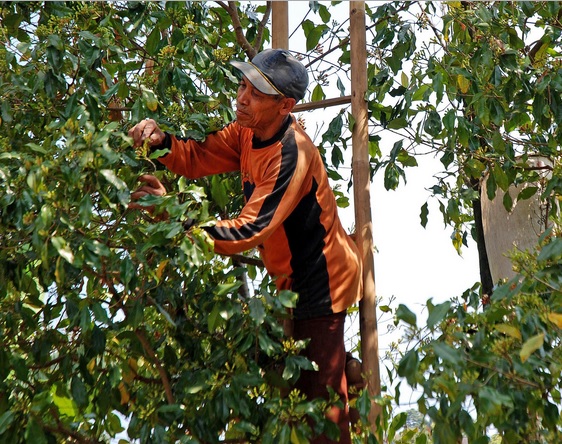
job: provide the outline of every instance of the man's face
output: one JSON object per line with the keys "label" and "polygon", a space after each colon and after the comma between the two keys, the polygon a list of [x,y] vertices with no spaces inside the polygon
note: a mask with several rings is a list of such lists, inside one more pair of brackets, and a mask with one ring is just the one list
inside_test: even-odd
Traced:
{"label": "man's face", "polygon": [[244,77],[241,81],[237,92],[236,113],[238,123],[243,127],[251,128],[256,132],[261,132],[268,129],[271,125],[279,119],[279,111],[282,107],[284,99],[280,96],[275,96],[264,94],[257,89]]}

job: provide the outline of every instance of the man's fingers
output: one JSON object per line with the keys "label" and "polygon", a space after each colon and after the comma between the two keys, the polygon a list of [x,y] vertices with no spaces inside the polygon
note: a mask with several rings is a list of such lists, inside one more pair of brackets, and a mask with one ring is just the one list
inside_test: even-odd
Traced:
{"label": "man's fingers", "polygon": [[128,209],[144,210],[150,213],[154,212],[155,206],[153,205],[148,205],[136,202],[143,197],[151,195],[156,195],[151,188],[143,186],[131,194],[131,201],[128,205]]}
{"label": "man's fingers", "polygon": [[143,197],[149,195],[154,195],[154,194],[145,190],[144,187],[142,187],[140,188],[131,194],[131,200],[135,201],[138,200]]}
{"label": "man's fingers", "polygon": [[133,127],[128,132],[129,136],[133,138],[133,143],[134,147],[139,147],[141,146],[143,142],[143,138],[142,137],[144,129],[147,123],[147,121],[141,121]]}
{"label": "man's fingers", "polygon": [[[145,210],[152,214],[155,209],[155,205],[144,205],[136,201],[148,195],[160,197],[166,194],[166,190],[162,183],[154,176],[147,174],[139,176],[138,180],[144,184],[135,191],[131,193],[131,201],[128,205],[129,209]],[[162,220],[164,220],[168,217],[166,211],[158,217]]]}
{"label": "man's fingers", "polygon": [[154,191],[152,194],[161,196],[165,194],[166,190],[162,183],[161,183],[159,179],[151,175],[146,174],[141,176],[137,179],[142,182],[148,185],[147,186],[143,186],[138,190],[146,189],[147,191],[149,187]]}
{"label": "man's fingers", "polygon": [[158,178],[150,174],[144,174],[140,176],[139,175],[138,181],[146,183],[154,187],[157,186],[161,185],[161,183]]}
{"label": "man's fingers", "polygon": [[157,145],[163,142],[164,136],[157,124],[153,119],[149,119],[141,121],[133,127],[128,132],[129,136],[133,138],[133,147],[140,147],[143,143],[145,139],[149,139],[151,145]]}

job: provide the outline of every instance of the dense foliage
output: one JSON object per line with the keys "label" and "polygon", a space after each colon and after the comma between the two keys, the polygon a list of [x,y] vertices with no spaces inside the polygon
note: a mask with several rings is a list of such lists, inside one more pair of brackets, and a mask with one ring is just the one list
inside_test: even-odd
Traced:
{"label": "dense foliage", "polygon": [[[290,435],[304,439],[312,433],[303,417],[313,417],[321,430],[325,405],[303,402],[297,394],[281,398],[281,393],[308,363],[297,355],[303,344],[284,339],[280,320],[294,303],[294,294],[272,295],[268,279],[259,280],[252,297],[244,289],[246,273],[262,276],[254,264],[243,269],[213,255],[210,240],[198,229],[185,236],[182,223],[188,216],[202,222],[236,211],[241,203],[235,176],[186,183],[154,169],[156,161],[132,150],[126,133],[133,123],[146,116],[154,117],[174,132],[199,138],[233,118],[230,103],[237,82],[227,62],[234,56],[245,57],[228,13],[239,19],[247,40],[259,48],[267,29],[259,24],[254,6],[237,10],[203,3],[167,3],[45,2],[3,4],[0,16],[2,40],[0,75],[1,114],[0,195],[1,240],[0,257],[0,438],[4,442],[104,442],[119,436],[147,442],[212,442],[264,437],[272,442],[285,442]],[[126,208],[140,172],[158,173],[172,192],[152,203],[168,210],[171,220],[164,222]]]}
{"label": "dense foliage", "polygon": [[[241,205],[238,177],[226,175],[188,183],[156,168],[157,161],[131,149],[126,130],[143,117],[154,117],[168,130],[198,139],[232,119],[231,103],[237,80],[227,62],[233,57],[246,58],[268,43],[269,5],[227,2],[3,2],[0,12],[0,400],[0,440],[7,442],[101,442],[136,439],[141,442],[306,442],[317,431],[334,431],[322,418],[326,404],[305,402],[295,393],[285,397],[286,387],[308,363],[297,355],[303,345],[284,338],[280,322],[296,297],[289,292],[277,296],[254,255],[229,259],[213,256],[211,241],[197,228],[186,237],[182,224],[187,217],[203,223],[235,214]],[[504,207],[538,192],[551,203],[551,221],[557,222],[557,204],[562,185],[559,163],[562,79],[560,60],[562,8],[558,2],[367,2],[367,15],[371,167],[373,174],[382,173],[387,190],[396,189],[418,156],[430,153],[439,156],[444,167],[430,193],[437,198],[445,223],[451,227],[454,247],[460,251],[469,236],[478,237],[477,212],[482,177],[488,176],[488,197],[505,190]],[[407,337],[413,341],[399,363],[387,362],[388,385],[376,438],[360,428],[356,432],[370,442],[458,442],[464,435],[472,442],[487,442],[494,432],[506,443],[560,441],[560,266],[562,251],[556,228],[544,236],[536,252],[518,254],[514,259],[519,277],[484,293],[479,283],[457,299],[427,306],[429,318],[421,327],[408,307],[398,306],[395,319],[409,326]],[[300,26],[305,36],[302,56],[311,73],[310,100],[326,99],[329,86],[349,95],[349,21],[338,22],[330,12],[337,4],[312,2]],[[353,178],[344,174],[353,118],[344,107],[323,129],[319,145],[332,181],[351,187]],[[141,172],[157,173],[171,192],[147,202],[171,214],[168,222],[126,208]],[[525,163],[534,153],[550,157],[555,165],[545,188],[528,187],[523,195],[511,195],[510,185],[536,180],[538,174]],[[428,417],[413,424],[408,413],[391,414],[400,403],[400,383],[422,389],[418,410]],[[364,391],[353,402],[364,419],[371,403]],[[428,204],[421,207],[421,224],[428,223]],[[337,199],[344,206],[348,197],[338,188]],[[305,418],[316,420],[314,432]]]}
{"label": "dense foliage", "polygon": [[[463,436],[473,443],[486,443],[494,433],[504,443],[552,443],[560,441],[560,380],[561,252],[559,239],[560,157],[562,110],[562,69],[560,55],[562,9],[559,2],[450,2],[443,6],[439,21],[431,13],[433,6],[427,5],[418,17],[426,22],[426,40],[415,49],[409,47],[400,63],[389,56],[372,78],[381,83],[374,93],[373,117],[384,127],[398,130],[400,136],[388,157],[374,163],[376,168],[384,168],[387,188],[393,189],[404,174],[403,166],[415,165],[415,156],[425,150],[438,156],[444,168],[431,192],[438,198],[445,223],[453,227],[452,240],[459,252],[469,236],[473,236],[485,252],[479,219],[482,199],[493,199],[501,189],[505,209],[510,211],[516,203],[538,194],[550,210],[547,215],[551,229],[544,233],[535,251],[508,251],[518,275],[508,282],[485,282],[489,277],[481,269],[482,281],[459,297],[437,304],[430,300],[426,305],[428,320],[419,327],[415,315],[405,306],[397,307],[396,319],[411,327],[407,336],[412,344],[399,363],[397,371],[411,387],[419,389],[418,409],[430,418],[433,424],[431,438],[436,443],[460,442]],[[548,180],[541,179],[541,171],[528,161],[537,154],[552,160]],[[385,107],[378,104],[382,94],[396,98],[394,105]],[[399,36],[415,32],[405,21],[399,21]],[[390,26],[381,27],[378,34],[382,43],[392,31]],[[421,223],[427,223],[428,207],[426,203],[421,210]],[[487,179],[486,195],[482,195],[482,183]],[[425,442],[427,437],[417,434],[417,442]],[[390,78],[401,75],[400,86]],[[405,69],[405,58],[411,62],[411,68]],[[526,187],[512,187],[520,184],[531,184]]]}

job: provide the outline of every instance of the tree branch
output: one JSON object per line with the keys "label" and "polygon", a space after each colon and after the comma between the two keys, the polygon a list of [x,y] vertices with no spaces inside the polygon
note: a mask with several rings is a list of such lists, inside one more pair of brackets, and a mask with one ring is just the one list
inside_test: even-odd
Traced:
{"label": "tree branch", "polygon": [[140,329],[135,330],[135,334],[141,343],[141,345],[156,367],[161,379],[165,392],[168,404],[174,404],[175,402],[171,386],[170,379],[165,369],[161,364],[159,360],[146,337],[145,332],[139,328]]}
{"label": "tree branch", "polygon": [[269,19],[271,8],[270,2],[267,2],[267,7],[261,22],[258,25],[258,32],[256,38],[255,44],[252,46],[243,33],[243,29],[237,9],[236,2],[232,1],[226,3],[222,1],[216,2],[224,9],[225,9],[231,18],[235,33],[237,42],[242,48],[248,57],[251,59],[255,56],[263,41],[263,32]]}
{"label": "tree branch", "polygon": [[252,265],[260,267],[264,267],[263,261],[261,259],[249,257],[245,256],[241,254],[235,254],[230,256],[233,260],[235,263]]}

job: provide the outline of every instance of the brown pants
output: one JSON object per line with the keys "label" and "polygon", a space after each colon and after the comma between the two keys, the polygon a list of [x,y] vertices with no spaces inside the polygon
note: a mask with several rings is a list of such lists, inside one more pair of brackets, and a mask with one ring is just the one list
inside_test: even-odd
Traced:
{"label": "brown pants", "polygon": [[[351,443],[349,424],[347,385],[345,373],[346,357],[344,338],[344,327],[346,312],[317,318],[295,321],[293,335],[296,340],[311,339],[304,354],[310,360],[315,362],[318,366],[319,371],[303,371],[297,383],[296,387],[310,399],[319,398],[328,399],[329,395],[326,386],[330,386],[339,396],[344,405],[343,409],[334,407],[327,415],[329,419],[338,425],[340,430],[340,438],[337,442],[347,444]],[[320,436],[311,442],[314,444],[334,443],[330,440],[324,436]]]}

